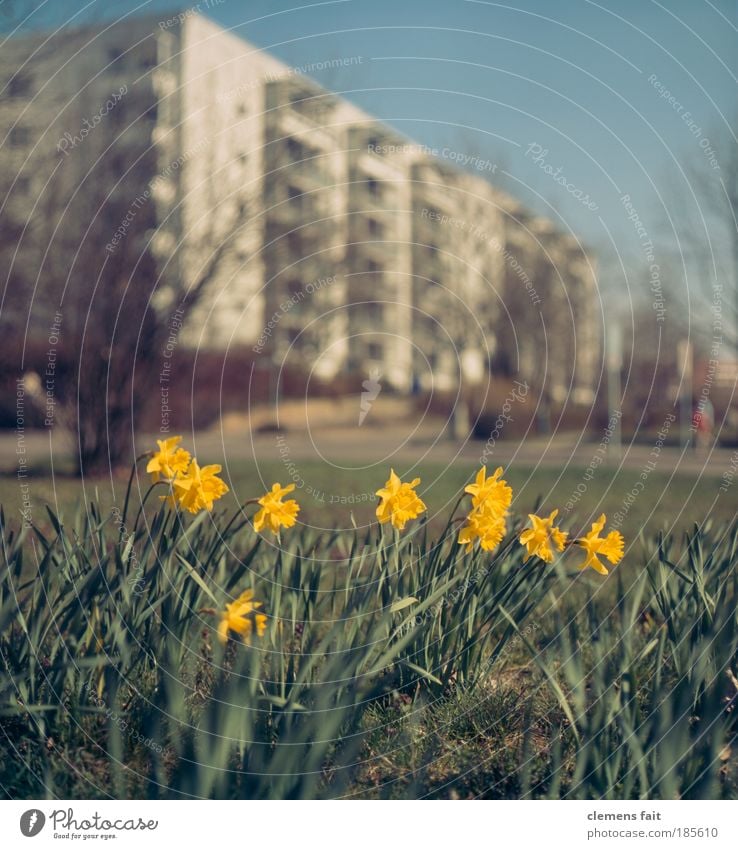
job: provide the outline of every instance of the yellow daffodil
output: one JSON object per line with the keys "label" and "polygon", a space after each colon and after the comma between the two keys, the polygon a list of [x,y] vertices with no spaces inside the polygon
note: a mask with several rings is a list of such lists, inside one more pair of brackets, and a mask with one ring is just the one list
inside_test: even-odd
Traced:
{"label": "yellow daffodil", "polygon": [[472,496],[472,509],[459,533],[458,543],[466,546],[471,549],[475,541],[479,539],[481,548],[486,551],[493,551],[500,543],[506,531],[506,519],[512,499],[512,489],[502,477],[503,467],[498,467],[492,476],[488,478],[485,465],[478,471],[474,483],[467,486],[464,492]]}
{"label": "yellow daffodil", "polygon": [[262,506],[254,518],[254,528],[256,532],[261,532],[266,526],[276,535],[281,527],[289,528],[295,525],[300,508],[297,502],[292,499],[283,502],[283,496],[295,490],[295,484],[291,484],[286,487],[282,487],[276,482],[270,491],[257,501]]}
{"label": "yellow daffodil", "polygon": [[191,513],[196,513],[203,509],[212,511],[214,502],[229,491],[228,487],[217,475],[221,470],[221,466],[216,464],[200,468],[195,458],[192,460],[186,471],[175,477],[172,483],[172,495],[169,499]]}
{"label": "yellow daffodil", "polygon": [[486,551],[493,551],[500,543],[506,531],[506,513],[500,514],[491,510],[473,509],[459,532],[458,543],[467,546],[467,550],[471,550],[475,541],[479,539],[481,548]]}
{"label": "yellow daffodil", "polygon": [[599,536],[606,523],[606,517],[604,513],[592,525],[591,531],[583,537],[573,541],[578,545],[585,549],[586,557],[580,568],[585,569],[591,567],[601,574],[608,575],[608,570],[603,563],[599,560],[597,555],[605,556],[614,566],[621,561],[623,556],[624,540],[621,534],[617,531],[612,531],[605,537]]}
{"label": "yellow daffodil", "polygon": [[472,496],[472,504],[475,509],[483,507],[502,513],[508,509],[512,500],[512,490],[505,480],[501,479],[503,468],[499,466],[492,476],[487,479],[485,466],[484,465],[476,475],[475,483],[467,486],[464,491]]}
{"label": "yellow daffodil", "polygon": [[562,531],[553,524],[558,512],[556,508],[545,519],[533,514],[528,514],[532,527],[525,530],[520,534],[519,542],[527,547],[526,561],[533,556],[537,556],[549,564],[553,561],[554,550],[563,551],[568,534]]}
{"label": "yellow daffodil", "polygon": [[250,589],[243,592],[236,601],[226,605],[218,627],[218,636],[220,641],[225,644],[231,632],[238,635],[246,642],[255,628],[257,636],[261,637],[265,633],[267,618],[265,614],[256,612],[261,606],[261,602],[253,601],[254,591]]}
{"label": "yellow daffodil", "polygon": [[185,449],[177,447],[182,440],[182,436],[175,436],[164,440],[157,440],[159,450],[153,454],[147,465],[146,470],[152,477],[152,481],[155,483],[161,480],[172,480],[179,474],[186,470],[190,462],[190,454]]}
{"label": "yellow daffodil", "polygon": [[416,478],[411,482],[403,482],[391,468],[390,476],[384,487],[375,493],[381,500],[376,510],[376,515],[381,525],[390,522],[397,530],[403,530],[408,521],[416,518],[427,510],[426,506],[414,490],[420,484],[420,478]]}

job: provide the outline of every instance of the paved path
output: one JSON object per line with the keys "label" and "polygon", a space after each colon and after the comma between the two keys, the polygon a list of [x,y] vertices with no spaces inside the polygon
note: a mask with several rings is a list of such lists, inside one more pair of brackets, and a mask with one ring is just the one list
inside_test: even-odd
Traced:
{"label": "paved path", "polygon": [[738,450],[718,448],[705,452],[648,444],[624,445],[619,453],[610,445],[590,441],[575,434],[528,438],[522,442],[511,440],[489,444],[481,440],[451,441],[430,427],[422,428],[413,433],[411,428],[391,424],[383,428],[358,429],[324,428],[316,433],[246,434],[235,440],[232,434],[209,433],[197,435],[198,450],[223,454],[224,449],[229,457],[238,458],[282,459],[286,456],[296,460],[325,460],[340,465],[358,466],[397,463],[407,464],[421,461],[441,463],[460,462],[476,465],[486,462],[487,466],[516,464],[528,467],[542,466],[560,468],[568,465],[577,468],[606,464],[612,468],[622,464],[632,468],[644,467],[650,462],[667,472],[677,467],[683,473],[722,476],[732,463],[734,476],[738,479]]}
{"label": "paved path", "polygon": [[[588,441],[576,434],[556,435],[550,438],[533,437],[521,442],[501,440],[492,446],[481,440],[450,441],[432,420],[427,419],[420,427],[400,421],[382,426],[331,426],[322,422],[314,428],[252,434],[249,430],[231,423],[225,428],[185,435],[185,444],[205,462],[234,461],[251,459],[268,460],[322,461],[343,468],[355,469],[375,466],[404,465],[420,462],[478,464],[485,460],[488,466],[515,464],[527,467],[582,468],[606,464],[613,469],[622,463],[630,468],[646,468],[647,463],[655,463],[655,470],[670,472],[675,469],[685,474],[719,476],[732,473],[732,479],[738,481],[738,450],[721,448],[699,453],[672,447],[660,447],[654,443],[624,446],[620,454],[602,442]],[[53,451],[54,466],[61,461],[67,466],[73,454],[69,438],[61,432],[55,432],[51,441],[47,431],[27,431],[22,444],[29,468],[49,467]],[[16,473],[18,466],[18,439],[14,431],[0,433],[0,473]],[[153,444],[154,436],[139,437],[136,447],[140,453]]]}

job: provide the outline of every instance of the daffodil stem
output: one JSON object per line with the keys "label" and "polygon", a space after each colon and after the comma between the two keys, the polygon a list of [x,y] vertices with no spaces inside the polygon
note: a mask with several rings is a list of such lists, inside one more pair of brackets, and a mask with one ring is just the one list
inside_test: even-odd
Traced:
{"label": "daffodil stem", "polygon": [[466,494],[462,493],[457,500],[452,510],[448,521],[446,527],[441,535],[442,540],[455,523],[465,521],[465,517],[454,518],[456,512],[464,499]]}
{"label": "daffodil stem", "polygon": [[119,542],[123,534],[129,501],[132,484],[138,462],[153,453],[149,451],[142,454],[135,458],[131,468],[124,501],[124,507],[121,521]]}
{"label": "daffodil stem", "polygon": [[155,487],[161,484],[167,485],[165,481],[157,481],[150,485],[141,502],[134,524],[132,532],[134,536],[137,528],[138,522],[141,517],[143,511],[148,497]]}
{"label": "daffodil stem", "polygon": [[[234,512],[234,514],[226,526],[221,537],[225,538],[227,534],[237,517],[242,514],[245,508],[250,505],[254,505],[259,503],[258,499],[254,498],[248,500],[239,506],[238,510]],[[236,532],[242,528],[245,524],[249,522],[249,518],[247,517],[244,523],[236,528]]]}

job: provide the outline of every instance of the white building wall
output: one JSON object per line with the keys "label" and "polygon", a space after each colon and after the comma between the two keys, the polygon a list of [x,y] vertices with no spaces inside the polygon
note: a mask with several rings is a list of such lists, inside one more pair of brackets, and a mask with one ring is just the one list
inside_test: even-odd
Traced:
{"label": "white building wall", "polygon": [[188,159],[182,171],[180,190],[181,218],[179,235],[186,249],[183,270],[191,285],[199,278],[212,250],[224,240],[233,240],[234,246],[220,272],[185,325],[184,341],[202,346],[220,348],[230,345],[253,344],[260,334],[264,309],[262,241],[263,237],[263,159],[265,108],[265,80],[283,71],[283,65],[200,15],[192,15],[178,28],[179,72],[177,97],[180,116],[179,153]]}
{"label": "white building wall", "polygon": [[[433,354],[435,384],[453,390],[459,368],[453,357],[435,357],[434,345],[445,346],[440,334],[417,317],[424,310],[442,326],[452,316],[432,282],[438,280],[469,307],[487,336],[479,340],[476,325],[467,334],[454,330],[457,355],[474,348],[482,359],[508,345],[522,372],[537,372],[539,341],[529,332],[538,319],[520,273],[510,269],[512,259],[533,279],[539,273],[542,248],[518,204],[478,176],[451,169],[345,100],[325,92],[284,64],[199,14],[162,26],[157,18],[129,20],[104,30],[63,31],[44,44],[46,35],[9,41],[0,60],[0,87],[18,71],[32,78],[26,92],[0,98],[0,125],[9,128],[0,152],[4,173],[21,177],[6,201],[27,214],[53,168],[61,161],[66,186],[73,192],[98,154],[130,135],[153,145],[157,157],[150,184],[158,225],[151,237],[161,263],[174,263],[176,274],[195,284],[215,247],[235,233],[234,249],[196,307],[185,318],[182,343],[218,349],[257,343],[293,269],[304,285],[331,274],[336,280],[310,300],[310,309],[320,317],[318,336],[305,342],[302,358],[318,358],[317,374],[328,379],[348,367],[361,371],[378,366],[389,384],[406,391],[412,385],[418,354]],[[566,247],[568,240],[547,224],[545,239],[566,273],[579,307],[573,322],[578,326],[576,362],[567,365],[563,348],[551,357],[557,393],[567,384],[566,369],[574,369],[577,398],[583,398],[597,371],[597,325],[592,318],[597,294],[594,273],[585,256]],[[321,247],[319,261],[306,258],[304,245],[291,246],[284,230],[277,251],[268,247],[270,227],[280,217],[284,199],[296,184],[316,203],[310,239]],[[291,138],[312,148],[322,171],[317,191],[308,165],[293,161],[272,171],[270,152]],[[128,86],[117,118],[107,118],[65,151],[65,132],[74,137],[120,86]],[[297,308],[282,320],[265,350],[276,357],[278,337],[290,344],[310,314]],[[315,105],[272,108],[267,98],[281,86],[316,92]],[[418,217],[428,207],[465,224],[430,227]],[[532,281],[551,302],[560,294],[549,278]],[[395,146],[385,156],[369,148],[375,135]],[[530,317],[531,325],[509,328],[508,311]],[[370,302],[379,308],[351,310],[351,305]],[[378,198],[368,190],[376,183]]]}

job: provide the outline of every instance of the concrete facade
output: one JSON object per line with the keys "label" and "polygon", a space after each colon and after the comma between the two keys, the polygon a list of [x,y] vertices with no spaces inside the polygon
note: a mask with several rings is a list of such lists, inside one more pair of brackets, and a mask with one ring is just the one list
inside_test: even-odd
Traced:
{"label": "concrete facade", "polygon": [[[230,246],[217,277],[185,319],[181,343],[210,349],[244,345],[272,363],[295,357],[326,381],[345,371],[378,374],[395,389],[454,392],[463,381],[482,382],[490,365],[536,385],[553,402],[591,403],[599,370],[600,324],[595,266],[575,237],[532,215],[481,176],[456,168],[278,60],[196,13],[165,20],[142,18],[105,27],[14,39],[0,61],[0,120],[9,128],[0,148],[3,172],[12,177],[5,204],[30,220],[54,169],[63,168],[69,193],[84,185],[86,170],[94,157],[111,157],[110,182],[125,186],[125,175],[116,173],[113,154],[129,133],[154,153],[146,205],[154,220],[150,241],[159,262],[184,281],[195,280],[217,245],[227,240]],[[177,307],[163,282],[151,296],[162,309]]]}

